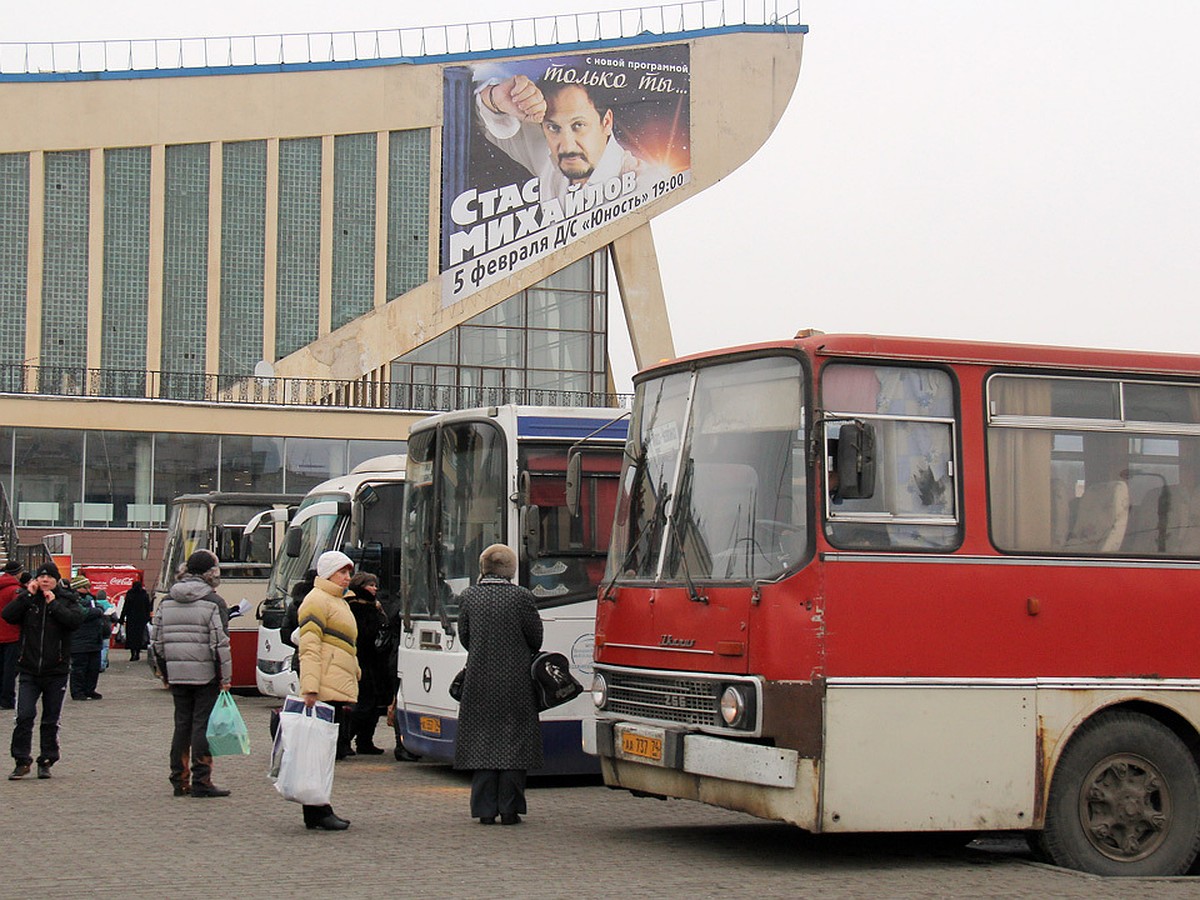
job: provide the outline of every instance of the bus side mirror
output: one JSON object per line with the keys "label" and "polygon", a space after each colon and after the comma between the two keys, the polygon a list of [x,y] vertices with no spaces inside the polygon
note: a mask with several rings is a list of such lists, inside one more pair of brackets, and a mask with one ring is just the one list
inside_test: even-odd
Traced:
{"label": "bus side mirror", "polygon": [[291,558],[299,558],[302,547],[302,532],[300,528],[290,528],[286,534],[284,546],[284,551],[287,556]]}
{"label": "bus side mirror", "polygon": [[579,513],[582,478],[582,453],[576,452],[569,455],[565,478],[565,489],[566,505],[571,518],[577,517]]}
{"label": "bus side mirror", "polygon": [[522,506],[520,525],[526,556],[531,561],[537,559],[540,553],[540,508],[535,505]]}
{"label": "bus side mirror", "polygon": [[866,499],[873,496],[875,489],[875,472],[876,436],[874,426],[868,423],[855,421],[843,424],[839,430],[837,452],[838,496],[845,499]]}

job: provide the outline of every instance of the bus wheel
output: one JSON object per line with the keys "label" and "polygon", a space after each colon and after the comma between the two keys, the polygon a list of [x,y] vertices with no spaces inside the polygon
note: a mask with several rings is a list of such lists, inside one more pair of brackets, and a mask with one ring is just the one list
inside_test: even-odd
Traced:
{"label": "bus wheel", "polygon": [[1041,846],[1054,864],[1102,875],[1165,876],[1186,874],[1200,847],[1200,770],[1188,749],[1175,733],[1147,715],[1123,711],[1103,713],[1081,726],[1064,751],[1052,779]]}

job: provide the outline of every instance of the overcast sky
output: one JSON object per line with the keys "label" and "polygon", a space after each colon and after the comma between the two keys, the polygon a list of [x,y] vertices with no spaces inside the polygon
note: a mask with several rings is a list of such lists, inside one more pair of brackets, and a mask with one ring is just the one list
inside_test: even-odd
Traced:
{"label": "overcast sky", "polygon": [[[653,221],[676,347],[680,353],[790,336],[800,328],[1197,352],[1200,291],[1200,4],[1187,0],[1014,0],[988,4],[952,0],[805,0],[800,19],[810,26],[797,90],[781,123],[760,153],[722,182]],[[425,5],[365,0],[208,0],[201,4],[44,0],[38,4],[0,3],[0,41],[216,35],[377,28],[487,20],[622,7],[602,0],[451,0]],[[614,362],[623,385],[631,371],[619,316],[613,327]]]}

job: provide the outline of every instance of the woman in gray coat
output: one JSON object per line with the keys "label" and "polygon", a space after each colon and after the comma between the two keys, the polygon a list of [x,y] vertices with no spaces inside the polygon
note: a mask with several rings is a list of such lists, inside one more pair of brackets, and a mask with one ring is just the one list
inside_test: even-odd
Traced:
{"label": "woman in gray coat", "polygon": [[474,770],[470,803],[471,815],[484,824],[493,824],[498,815],[503,825],[517,824],[526,810],[525,793],[526,772],[543,766],[543,746],[530,672],[531,661],[542,645],[543,626],[531,591],[510,582],[516,573],[516,555],[505,545],[493,544],[480,555],[480,581],[460,594],[459,641],[468,651],[455,748],[455,768]]}

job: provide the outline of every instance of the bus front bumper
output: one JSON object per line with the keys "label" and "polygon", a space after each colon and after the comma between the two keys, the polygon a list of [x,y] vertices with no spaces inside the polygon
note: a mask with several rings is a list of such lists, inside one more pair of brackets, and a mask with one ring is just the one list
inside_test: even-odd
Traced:
{"label": "bus front bumper", "polygon": [[673,770],[705,777],[788,790],[796,788],[800,756],[795,750],[757,745],[731,739],[636,723],[590,718],[583,723],[583,742],[585,751],[603,759]]}

